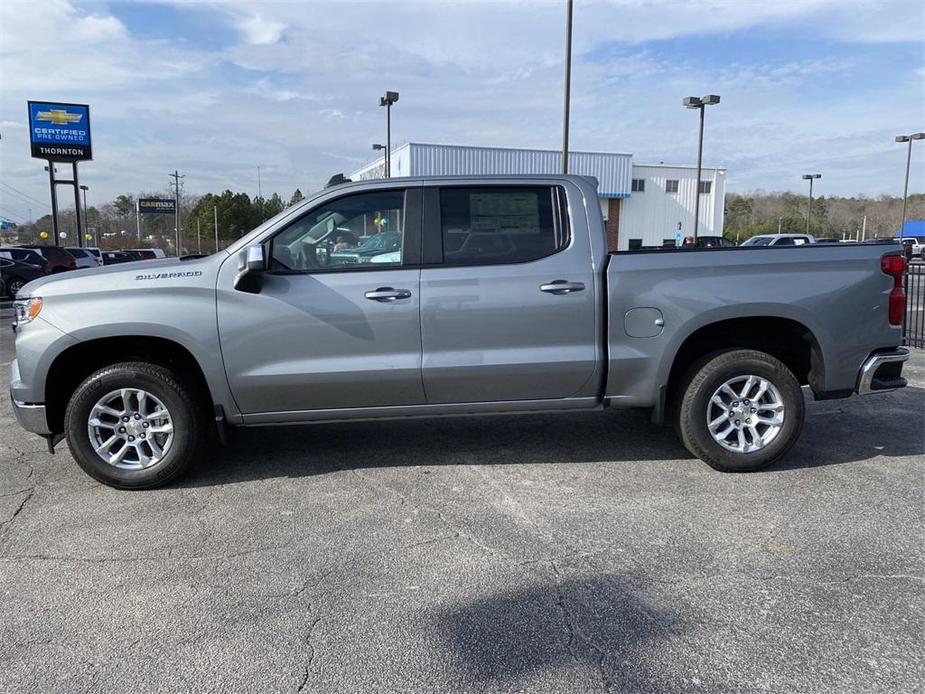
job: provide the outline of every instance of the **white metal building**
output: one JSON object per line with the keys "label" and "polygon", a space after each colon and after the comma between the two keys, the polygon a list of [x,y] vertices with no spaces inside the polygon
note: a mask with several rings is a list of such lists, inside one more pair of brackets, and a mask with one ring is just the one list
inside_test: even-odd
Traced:
{"label": "white metal building", "polygon": [[[598,181],[602,213],[607,223],[610,250],[626,250],[632,247],[663,245],[692,234],[696,191],[696,166],[635,164],[631,153],[571,151],[569,155],[569,171],[574,174],[594,176]],[[452,145],[409,142],[392,151],[390,168],[392,177],[411,176],[559,173],[561,166],[561,151]],[[699,235],[722,235],[725,183],[725,168],[703,167],[701,171]],[[358,180],[384,177],[385,169],[383,157],[349,174],[349,179]]]}

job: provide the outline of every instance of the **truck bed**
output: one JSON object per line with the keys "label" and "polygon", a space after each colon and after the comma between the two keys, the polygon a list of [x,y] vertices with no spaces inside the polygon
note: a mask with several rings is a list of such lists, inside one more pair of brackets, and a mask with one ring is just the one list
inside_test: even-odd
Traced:
{"label": "truck bed", "polygon": [[860,367],[873,349],[896,347],[901,341],[901,328],[889,324],[887,309],[893,279],[881,271],[881,257],[901,253],[896,243],[875,244],[811,245],[788,247],[743,247],[723,249],[683,249],[610,253],[605,271],[608,300],[608,340],[609,364],[605,395],[612,401],[634,406],[655,406],[666,386],[675,357],[686,341],[710,334],[718,335],[735,321],[748,321],[757,331],[764,323],[777,330],[796,324],[810,334],[818,361],[808,379],[819,397],[847,395],[854,389]]}

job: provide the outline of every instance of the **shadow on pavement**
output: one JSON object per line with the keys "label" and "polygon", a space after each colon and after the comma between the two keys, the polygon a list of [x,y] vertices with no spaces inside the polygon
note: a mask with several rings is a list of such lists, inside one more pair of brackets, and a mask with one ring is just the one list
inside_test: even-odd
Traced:
{"label": "shadow on pavement", "polygon": [[574,691],[654,692],[670,690],[669,684],[647,656],[658,642],[677,638],[679,626],[676,617],[655,609],[634,595],[626,578],[605,576],[572,578],[488,597],[447,611],[438,617],[437,629],[446,635],[450,652],[455,655],[456,666],[464,672],[466,679],[479,684],[478,691],[509,691],[507,687],[548,678],[553,670],[571,669],[566,679],[576,684]]}
{"label": "shadow on pavement", "polygon": [[[267,478],[318,475],[338,470],[421,465],[474,465],[642,462],[692,458],[679,442],[671,428],[652,425],[645,411],[613,409],[593,412],[371,421],[294,426],[232,429],[228,446],[206,457],[187,478],[177,483],[182,486],[203,486]],[[852,462],[883,456],[921,455],[925,450],[922,416],[925,389],[910,387],[896,393],[808,404],[807,419],[800,441],[783,460],[768,470],[779,471]]]}

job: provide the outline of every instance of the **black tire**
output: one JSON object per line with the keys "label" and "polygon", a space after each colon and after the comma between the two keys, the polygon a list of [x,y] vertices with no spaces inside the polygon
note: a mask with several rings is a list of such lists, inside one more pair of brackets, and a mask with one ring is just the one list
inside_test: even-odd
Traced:
{"label": "black tire", "polygon": [[7,284],[7,291],[8,295],[11,299],[15,299],[18,294],[26,283],[27,282],[17,277],[13,277]]}
{"label": "black tire", "polygon": [[[710,355],[694,365],[688,372],[684,385],[679,394],[680,401],[676,410],[676,428],[683,444],[691,453],[715,469],[725,472],[748,472],[766,468],[784,456],[796,442],[802,429],[805,413],[804,399],[799,383],[792,373],[781,361],[766,353],[753,350],[732,350]],[[709,432],[707,417],[707,407],[713,394],[731,378],[754,375],[769,381],[779,392],[784,408],[783,424],[775,437],[762,448],[746,452],[735,452],[723,447]]]}
{"label": "black tire", "polygon": [[[79,385],[71,397],[65,412],[64,431],[71,454],[85,472],[102,483],[118,489],[147,489],[164,485],[186,472],[196,459],[203,435],[203,408],[194,389],[186,385],[183,378],[169,368],[145,362],[126,362],[108,366],[94,373]],[[163,458],[149,467],[133,470],[116,467],[103,460],[95,451],[88,432],[88,422],[91,411],[98,400],[110,392],[122,388],[141,388],[160,400],[169,412],[173,427],[173,439]]]}

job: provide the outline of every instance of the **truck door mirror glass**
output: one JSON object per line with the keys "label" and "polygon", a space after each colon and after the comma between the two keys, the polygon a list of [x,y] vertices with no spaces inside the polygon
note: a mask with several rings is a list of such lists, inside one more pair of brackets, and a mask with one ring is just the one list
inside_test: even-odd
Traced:
{"label": "truck door mirror glass", "polygon": [[234,285],[235,289],[255,293],[259,292],[259,276],[267,269],[266,254],[263,246],[258,244],[244,248],[238,255],[238,271],[235,277]]}

